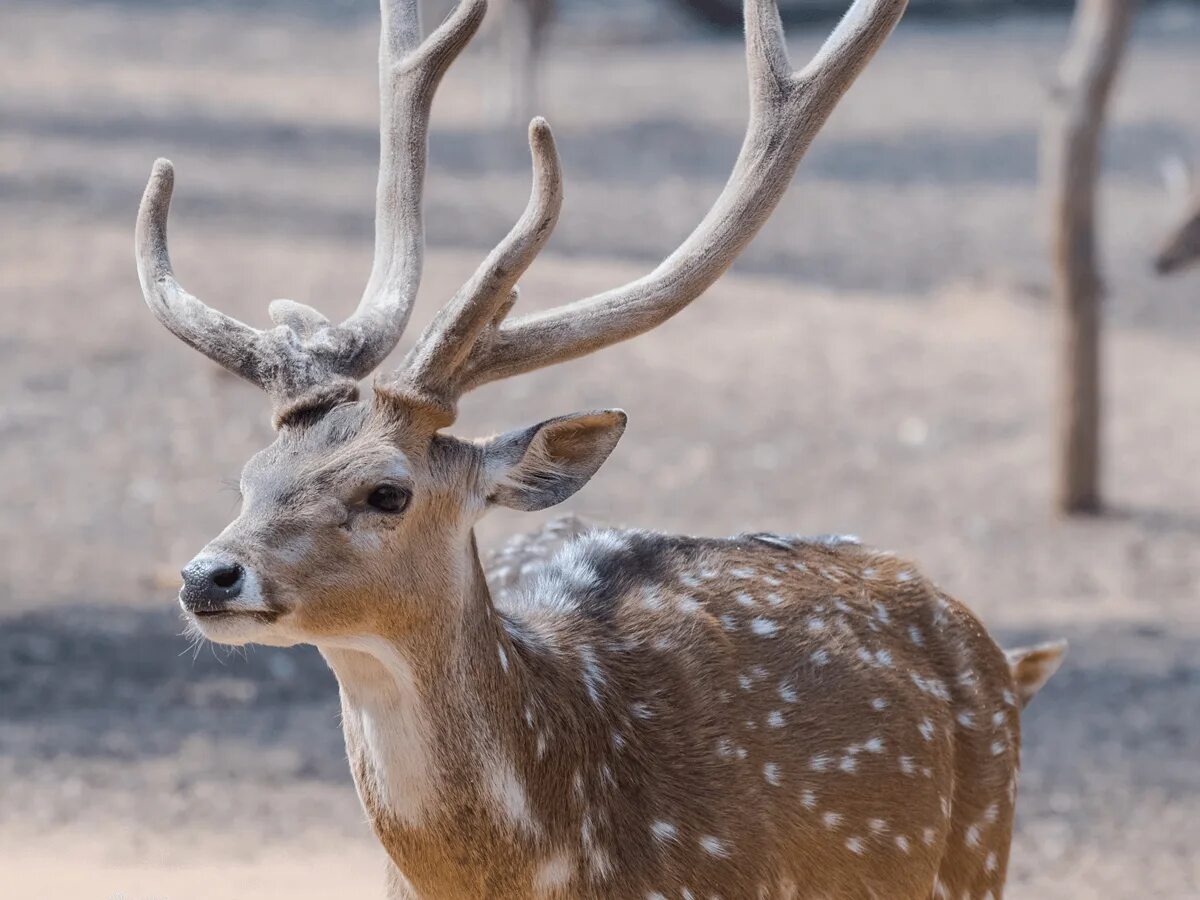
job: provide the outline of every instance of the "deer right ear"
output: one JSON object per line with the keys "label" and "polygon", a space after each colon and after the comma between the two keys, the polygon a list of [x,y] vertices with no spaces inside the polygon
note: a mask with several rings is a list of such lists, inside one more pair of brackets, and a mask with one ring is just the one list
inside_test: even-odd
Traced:
{"label": "deer right ear", "polygon": [[586,484],[608,457],[624,432],[627,418],[622,410],[603,410],[554,418],[529,428],[505,434],[487,443],[484,450],[484,468],[489,503],[524,511],[538,511],[554,505],[570,497]]}

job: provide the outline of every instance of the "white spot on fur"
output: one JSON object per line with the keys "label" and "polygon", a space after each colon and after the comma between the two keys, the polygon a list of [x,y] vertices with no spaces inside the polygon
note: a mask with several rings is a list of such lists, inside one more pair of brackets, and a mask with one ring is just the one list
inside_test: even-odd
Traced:
{"label": "white spot on fur", "polygon": [[857,855],[862,855],[865,851],[865,845],[862,839],[858,837],[848,837],[845,843],[848,850]]}
{"label": "white spot on fur", "polygon": [[534,890],[545,893],[558,891],[567,887],[572,880],[574,867],[572,856],[565,850],[559,850],[540,864],[535,873],[533,881]]}
{"label": "white spot on fur", "polygon": [[763,767],[763,772],[765,780],[772,785],[777,786],[781,783],[781,777],[778,765],[771,762],[766,762]]}
{"label": "white spot on fur", "polygon": [[843,818],[839,812],[827,811],[822,816],[822,821],[826,828],[833,829],[839,826]]}
{"label": "white spot on fur", "polygon": [[794,688],[784,681],[779,685],[778,690],[779,695],[782,700],[787,703],[793,704],[797,702],[798,696]]}
{"label": "white spot on fur", "polygon": [[753,577],[754,573],[754,569],[743,567],[736,568],[731,568],[729,571],[730,576],[739,579],[749,579]]}
{"label": "white spot on fur", "polygon": [[935,727],[933,722],[929,719],[925,718],[918,724],[918,728],[925,741],[932,741],[935,733]]}
{"label": "white spot on fur", "polygon": [[661,609],[663,604],[662,597],[657,587],[653,585],[645,585],[642,591],[642,604],[647,610],[656,611]]}
{"label": "white spot on fur", "polygon": [[931,827],[926,827],[923,831],[923,842],[928,846],[932,846],[934,842],[936,834],[935,830]]}
{"label": "white spot on fur", "polygon": [[593,702],[598,705],[601,701],[600,691],[605,682],[604,676],[598,664],[594,651],[587,644],[579,647],[579,653],[583,669],[583,680],[588,693]]}
{"label": "white spot on fur", "polygon": [[751,628],[758,636],[773,636],[778,630],[778,625],[772,620],[761,617],[757,617],[751,621]]}
{"label": "white spot on fur", "polygon": [[875,698],[870,705],[877,711],[882,711],[888,707],[889,703],[886,699],[881,697],[882,698]]}
{"label": "white spot on fur", "polygon": [[724,841],[714,836],[706,835],[699,838],[699,843],[703,850],[713,856],[721,858],[727,858],[729,854],[728,846]]}
{"label": "white spot on fur", "polygon": [[768,717],[768,724],[774,728],[782,728],[785,723],[784,716],[780,710],[773,710]]}
{"label": "white spot on fur", "polygon": [[873,737],[864,742],[863,749],[871,753],[882,753],[884,749],[884,741],[878,737]]}
{"label": "white spot on fur", "polygon": [[735,618],[729,614],[725,614],[720,617],[720,621],[724,630],[729,631],[737,630],[738,624]]}
{"label": "white spot on fur", "polygon": [[897,835],[894,839],[895,844],[900,851],[906,854],[910,853],[910,843],[908,838],[903,835]]}
{"label": "white spot on fur", "polygon": [[660,820],[654,822],[651,827],[654,837],[660,841],[673,841],[677,839],[678,830],[675,825],[666,821]]}
{"label": "white spot on fur", "polygon": [[829,661],[830,657],[828,651],[824,649],[819,649],[810,654],[810,659],[815,665],[822,666],[826,665]]}
{"label": "white spot on fur", "polygon": [[980,838],[980,829],[978,825],[972,825],[967,828],[964,837],[964,843],[969,847],[975,847],[979,846]]}
{"label": "white spot on fur", "polygon": [[805,789],[801,795],[801,804],[807,809],[811,810],[815,808],[817,803],[816,793],[810,789]]}
{"label": "white spot on fur", "polygon": [[507,654],[503,646],[499,643],[497,643],[497,650],[499,659],[503,670],[506,675],[509,671],[509,664]]}
{"label": "white spot on fur", "polygon": [[831,759],[827,756],[820,754],[811,757],[809,764],[809,768],[814,771],[821,772],[827,771],[831,763]]}
{"label": "white spot on fur", "polygon": [[747,593],[743,592],[736,595],[736,602],[745,607],[752,607],[756,605],[756,602],[752,596]]}
{"label": "white spot on fur", "polygon": [[604,848],[598,847],[593,847],[589,854],[589,865],[594,877],[598,880],[603,880],[608,878],[612,872],[612,864],[608,853]]}
{"label": "white spot on fur", "polygon": [[529,798],[510,760],[497,760],[492,765],[489,779],[492,797],[501,815],[516,827],[533,832],[538,832],[539,827],[529,809]]}

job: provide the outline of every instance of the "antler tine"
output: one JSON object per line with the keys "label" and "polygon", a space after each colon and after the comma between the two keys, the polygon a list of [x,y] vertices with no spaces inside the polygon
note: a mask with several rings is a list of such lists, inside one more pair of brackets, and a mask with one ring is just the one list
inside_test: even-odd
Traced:
{"label": "antler tine", "polygon": [[380,82],[381,86],[381,157],[376,214],[376,252],[371,278],[356,311],[339,325],[332,325],[318,311],[293,301],[277,300],[269,308],[275,328],[261,331],[212,309],[181,287],[171,267],[167,245],[167,215],[174,182],[172,163],[161,159],[156,161],[139,208],[135,238],[139,276],[147,304],[167,329],[226,368],[267,390],[275,401],[277,422],[293,407],[354,396],[355,382],[377,367],[398,342],[409,317],[421,275],[423,252],[422,194],[426,164],[428,123],[433,96],[446,70],[476,32],[486,10],[486,0],[462,0],[451,15],[426,40],[421,39],[418,0],[381,0]]}
{"label": "antler tine", "polygon": [[381,0],[380,83],[381,87],[380,166],[376,198],[375,254],[371,274],[358,308],[345,325],[359,329],[368,345],[361,361],[359,378],[373,370],[394,348],[408,322],[421,277],[424,251],[423,188],[427,154],[427,131],[433,96],[447,69],[477,31],[487,9],[487,0],[462,0],[447,19],[422,43],[419,22],[419,0]]}
{"label": "antler tine", "polygon": [[802,156],[838,101],[897,23],[906,8],[907,0],[857,0],[809,64],[798,73],[791,71],[776,0],[744,0],[751,107],[746,136],[728,183],[700,224],[653,272],[623,286],[506,324],[479,340],[457,379],[461,390],[571,359],[643,333],[676,314],[714,283],[763,225],[780,200]]}
{"label": "antler tine", "polygon": [[160,158],[154,164],[140,204],[135,229],[135,253],[140,283],[147,304],[158,320],[175,335],[219,364],[266,389],[268,374],[262,357],[261,332],[231,317],[212,309],[181,287],[175,276],[169,255],[167,237],[168,214],[174,186],[174,167],[168,159]]}
{"label": "antler tine", "polygon": [[457,377],[482,334],[499,326],[517,299],[516,283],[532,263],[550,237],[559,215],[562,203],[562,175],[560,162],[551,130],[545,119],[539,117],[530,122],[529,133],[533,177],[530,197],[522,216],[426,329],[401,368],[389,383],[380,383],[380,389],[416,395],[452,413],[459,391]]}

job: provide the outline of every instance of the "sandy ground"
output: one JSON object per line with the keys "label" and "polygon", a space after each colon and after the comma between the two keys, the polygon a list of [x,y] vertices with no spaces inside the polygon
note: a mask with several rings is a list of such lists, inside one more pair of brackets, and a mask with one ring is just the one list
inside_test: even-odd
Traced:
{"label": "sandy ground", "polygon": [[[1154,282],[1145,259],[1171,214],[1157,179],[1161,157],[1200,146],[1193,86],[1200,83],[1200,22],[1177,7],[1145,16],[1116,103],[1103,204],[1110,287],[1105,475],[1112,512],[1100,519],[1064,523],[1049,513],[1054,332],[1037,218],[1036,135],[1043,95],[1064,30],[1060,20],[903,26],[820,136],[781,210],[728,279],[658,332],[586,360],[482,391],[466,403],[459,432],[480,434],[588,406],[624,405],[632,422],[618,453],[569,508],[598,520],[709,534],[755,529],[852,533],[911,556],[977,610],[1006,644],[1063,634],[1072,641],[1071,661],[1031,709],[1010,896],[1032,898],[1200,897],[1195,823],[1200,817],[1200,454],[1197,278]],[[374,24],[325,16],[18,3],[6,5],[0,37],[0,562],[0,895],[156,898],[380,896],[380,861],[346,774],[332,680],[313,652],[189,653],[173,611],[174,573],[235,511],[229,484],[250,452],[270,439],[263,400],[164,334],[141,304],[130,254],[132,215],[153,156],[172,155],[180,170],[171,249],[188,288],[231,313],[262,324],[268,299],[287,295],[344,314],[368,271],[375,153]],[[600,43],[569,28],[551,60],[547,105],[568,171],[568,206],[550,250],[526,281],[522,304],[547,306],[632,278],[680,239],[715,195],[736,150],[744,109],[738,44],[711,39]],[[493,62],[478,52],[451,74],[438,103],[428,195],[431,248],[417,325],[455,288],[523,206],[528,175],[520,128],[494,122]],[[534,521],[511,513],[484,524],[485,547]],[[796,34],[797,59],[813,47],[814,34]]]}

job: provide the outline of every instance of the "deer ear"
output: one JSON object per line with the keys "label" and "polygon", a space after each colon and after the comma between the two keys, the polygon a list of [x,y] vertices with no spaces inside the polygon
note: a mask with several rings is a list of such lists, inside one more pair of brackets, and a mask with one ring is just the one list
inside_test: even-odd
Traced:
{"label": "deer ear", "polygon": [[484,468],[489,503],[525,511],[542,510],[567,499],[586,484],[612,452],[624,431],[627,418],[622,410],[602,410],[554,418],[529,428],[507,433],[488,442],[484,449]]}

